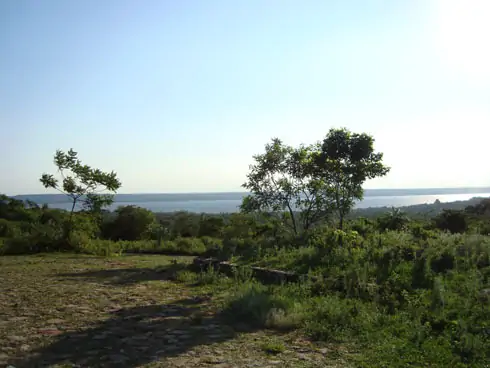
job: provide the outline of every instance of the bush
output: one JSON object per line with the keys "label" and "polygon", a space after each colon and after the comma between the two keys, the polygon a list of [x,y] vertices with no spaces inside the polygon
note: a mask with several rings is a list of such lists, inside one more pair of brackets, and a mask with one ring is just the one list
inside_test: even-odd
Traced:
{"label": "bush", "polygon": [[216,216],[202,215],[199,222],[199,228],[198,237],[220,237],[223,235],[224,227],[224,219],[220,216]]}
{"label": "bush", "polygon": [[468,220],[467,216],[464,211],[452,210],[444,210],[441,214],[434,218],[434,222],[436,227],[441,230],[446,231],[453,233],[464,233],[468,228]]}
{"label": "bush", "polygon": [[1,249],[2,250],[2,254],[9,255],[31,254],[39,251],[32,243],[31,239],[27,236],[19,236],[21,237],[9,238],[3,240],[3,245]]}
{"label": "bush", "polygon": [[0,218],[0,237],[10,238],[19,236],[21,233],[20,223]]}
{"label": "bush", "polygon": [[243,283],[239,283],[233,293],[228,299],[225,304],[224,313],[229,319],[235,322],[244,322],[254,328],[260,328],[265,327],[273,329],[285,330],[300,327],[303,321],[303,310],[301,302],[295,300],[293,295],[288,287],[267,287],[258,283],[253,280]]}
{"label": "bush", "polygon": [[115,212],[115,218],[111,221],[105,223],[103,227],[103,233],[104,237],[114,240],[122,240],[131,241],[144,239],[147,235],[150,226],[156,222],[156,218],[154,213],[146,209],[135,206],[121,206]]}
{"label": "bush", "polygon": [[200,255],[206,253],[206,247],[201,239],[197,238],[177,238],[175,241],[177,251],[182,254],[195,255]]}
{"label": "bush", "polygon": [[197,237],[199,234],[199,217],[194,214],[183,211],[173,214],[169,226],[170,239],[193,237]]}
{"label": "bush", "polygon": [[308,313],[305,328],[308,334],[315,339],[330,342],[340,342],[345,341],[349,338],[359,338],[371,331],[378,315],[377,310],[369,305],[352,299],[344,299],[334,295],[326,295],[326,296],[312,300]]}
{"label": "bush", "polygon": [[101,256],[112,256],[117,254],[121,254],[124,250],[124,243],[120,242],[116,242],[108,240],[96,239],[87,239],[81,238],[76,238],[77,241],[79,241],[78,246],[79,244],[78,252],[86,254]]}

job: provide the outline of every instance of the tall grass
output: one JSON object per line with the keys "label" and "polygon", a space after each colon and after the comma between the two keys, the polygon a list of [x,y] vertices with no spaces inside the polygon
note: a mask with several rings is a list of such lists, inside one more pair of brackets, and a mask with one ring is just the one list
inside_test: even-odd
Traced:
{"label": "tall grass", "polygon": [[465,367],[485,367],[490,360],[490,238],[482,235],[452,235],[441,233],[435,238],[418,238],[409,233],[389,233],[370,235],[361,242],[337,244],[324,243],[303,248],[283,249],[268,254],[263,259],[250,261],[256,264],[299,271],[307,270],[320,276],[319,281],[277,286],[264,286],[253,280],[236,280],[224,308],[226,315],[235,320],[248,323],[252,326],[279,329],[301,328],[312,339],[348,344],[358,351],[357,364],[364,367],[448,366]]}

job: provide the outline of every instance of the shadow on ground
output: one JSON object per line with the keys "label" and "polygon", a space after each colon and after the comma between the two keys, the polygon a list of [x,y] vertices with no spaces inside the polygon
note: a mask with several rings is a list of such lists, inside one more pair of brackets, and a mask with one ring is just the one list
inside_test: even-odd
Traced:
{"label": "shadow on ground", "polygon": [[69,364],[84,367],[136,367],[166,358],[178,356],[185,353],[191,354],[189,350],[197,346],[222,342],[233,338],[235,333],[231,327],[223,324],[223,316],[214,314],[208,314],[202,309],[200,300],[193,298],[179,300],[174,303],[162,305],[152,305],[123,309],[113,312],[111,318],[94,327],[83,331],[69,332],[57,336],[57,340],[50,345],[33,352],[33,357],[27,360],[11,362],[16,367],[44,367],[59,364]]}
{"label": "shadow on ground", "polygon": [[118,285],[130,285],[150,281],[174,280],[178,272],[186,269],[188,265],[181,263],[174,263],[174,264],[150,268],[118,268],[99,270],[92,270],[84,272],[66,273],[59,274],[60,277],[73,279],[74,278],[89,281],[112,283]]}
{"label": "shadow on ground", "polygon": [[[30,352],[28,358],[15,359],[9,363],[17,368],[45,367],[54,365],[84,367],[136,367],[154,362],[185,355],[184,359],[199,360],[208,358],[196,354],[192,350],[197,347],[228,341],[236,336],[236,330],[226,323],[226,316],[222,313],[213,312],[207,303],[209,295],[202,295],[178,300],[165,304],[122,307],[109,312],[109,318],[89,325],[86,329],[74,331],[69,330],[53,337],[54,341],[47,345]],[[153,280],[173,280],[177,272],[186,268],[186,264],[174,263],[169,265],[153,268],[119,268],[71,273],[58,274],[62,279],[77,280],[85,282],[105,283],[111,285],[130,285]],[[235,326],[243,332],[254,332],[249,326]],[[211,351],[208,364],[212,364],[215,358]]]}

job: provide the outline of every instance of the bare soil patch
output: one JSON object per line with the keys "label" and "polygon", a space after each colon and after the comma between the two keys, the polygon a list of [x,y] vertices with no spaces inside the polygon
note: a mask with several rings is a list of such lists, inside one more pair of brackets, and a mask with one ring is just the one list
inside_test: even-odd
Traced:
{"label": "bare soil patch", "polygon": [[254,331],[239,329],[235,326],[228,325],[220,314],[218,299],[209,289],[194,287],[172,280],[176,271],[193,260],[189,257],[143,256],[128,256],[109,258],[72,255],[38,255],[36,256],[0,257],[0,366],[31,367],[323,367],[346,366],[335,348],[318,347],[295,333],[281,335],[267,330]]}

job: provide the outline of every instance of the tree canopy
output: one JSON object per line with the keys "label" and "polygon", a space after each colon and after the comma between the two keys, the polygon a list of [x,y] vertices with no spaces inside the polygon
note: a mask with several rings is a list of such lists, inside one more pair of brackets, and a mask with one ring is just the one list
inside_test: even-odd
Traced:
{"label": "tree canopy", "polygon": [[250,171],[243,186],[250,191],[250,195],[244,198],[240,209],[245,212],[271,212],[282,216],[284,222],[289,225],[295,234],[308,229],[316,223],[327,219],[336,213],[339,220],[339,227],[342,228],[345,216],[350,212],[356,201],[363,198],[363,185],[366,180],[386,175],[390,169],[382,164],[383,154],[374,151],[374,138],[366,133],[358,134],[342,128],[330,130],[323,141],[307,146],[302,145],[296,148],[286,145],[280,139],[275,138],[265,146],[265,153],[254,156],[254,164],[250,166]]}
{"label": "tree canopy", "polygon": [[99,210],[113,202],[113,194],[100,194],[105,191],[115,193],[121,186],[121,182],[119,181],[115,172],[104,172],[99,169],[95,169],[82,163],[78,158],[78,153],[71,149],[67,153],[57,149],[54,158],[54,163],[61,177],[61,181],[52,174],[43,173],[40,179],[45,188],[53,188],[68,196],[72,201],[72,212],[79,201],[82,205],[85,210]]}
{"label": "tree canopy", "polygon": [[[105,172],[83,164],[78,158],[78,153],[71,149],[67,152],[57,150],[54,156],[54,163],[61,178],[61,180],[57,178],[52,174],[43,173],[40,180],[44,187],[55,189],[64,194],[70,199],[72,204],[69,218],[66,224],[65,231],[65,240],[68,240],[72,229],[73,221],[73,213],[77,204],[80,203],[83,210],[93,213],[99,213],[103,208],[112,204],[114,195],[113,194],[122,186],[115,172]],[[109,192],[109,194],[101,194],[104,192]]]}
{"label": "tree canopy", "polygon": [[329,205],[330,199],[327,193],[325,182],[314,177],[314,146],[302,146],[295,148],[286,145],[280,140],[275,138],[265,146],[265,153],[254,156],[255,163],[250,166],[250,171],[247,177],[247,182],[242,185],[250,191],[251,195],[245,197],[240,209],[245,212],[251,212],[255,211],[272,213],[281,216],[283,220],[295,234],[310,227],[315,223],[327,217],[329,213]]}

